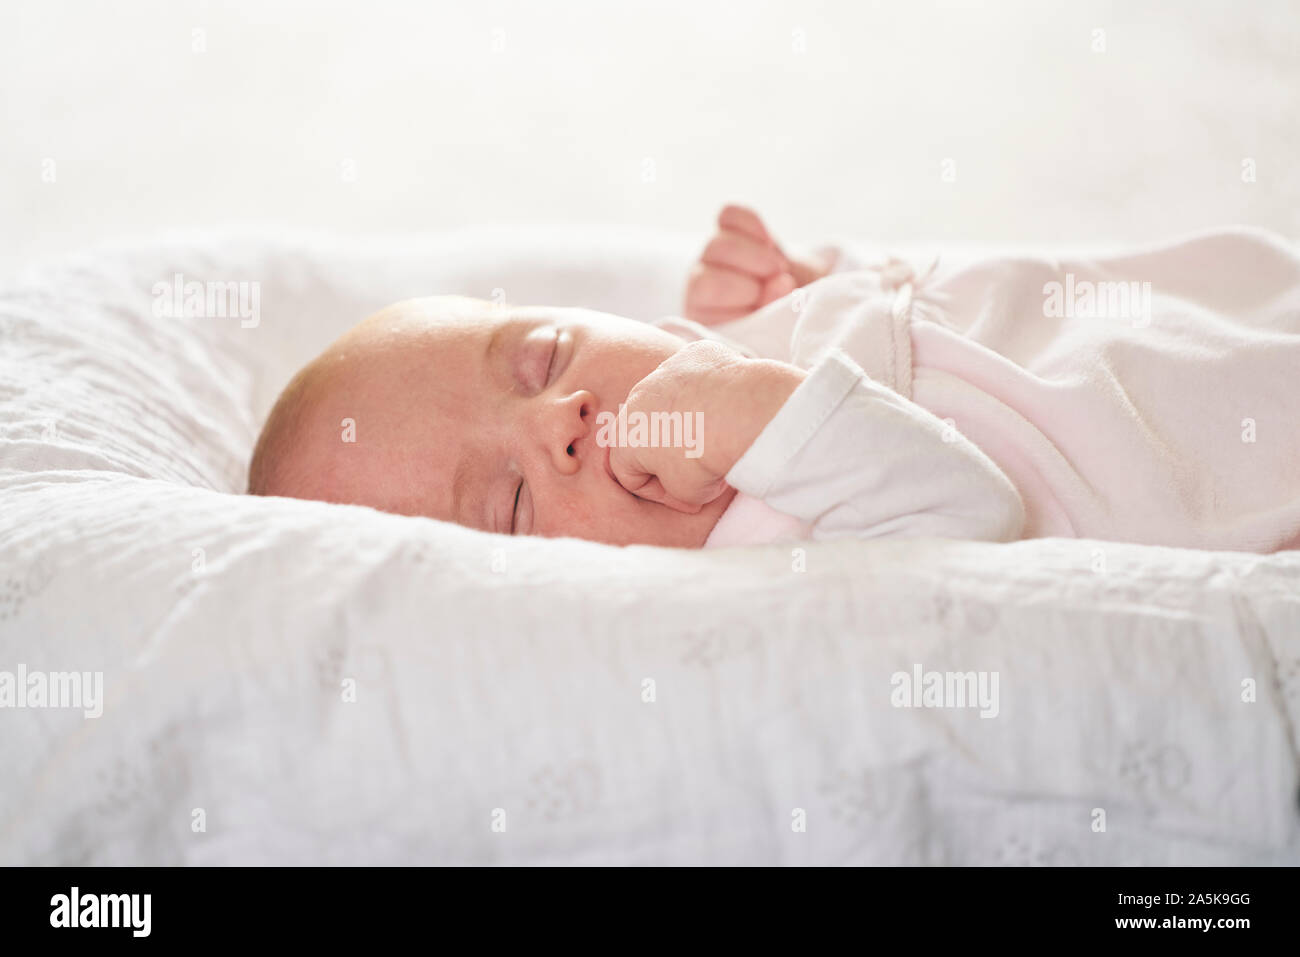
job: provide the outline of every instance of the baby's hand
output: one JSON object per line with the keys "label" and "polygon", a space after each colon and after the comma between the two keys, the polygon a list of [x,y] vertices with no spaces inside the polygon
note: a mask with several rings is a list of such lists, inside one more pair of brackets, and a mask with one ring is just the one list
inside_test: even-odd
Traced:
{"label": "baby's hand", "polygon": [[684,316],[709,326],[742,317],[829,273],[828,265],[815,258],[795,258],[787,256],[776,243],[757,214],[748,208],[728,205],[719,213],[717,232],[707,245],[689,278],[685,297]]}
{"label": "baby's hand", "polygon": [[[623,487],[639,497],[691,514],[726,491],[725,477],[804,378],[803,370],[777,361],[749,359],[717,342],[702,340],[684,346],[632,389],[625,404],[628,439],[634,440],[637,421],[644,423],[644,444],[611,442],[610,469]],[[672,423],[675,431],[668,435],[654,423]],[[682,440],[672,445],[673,435]]]}

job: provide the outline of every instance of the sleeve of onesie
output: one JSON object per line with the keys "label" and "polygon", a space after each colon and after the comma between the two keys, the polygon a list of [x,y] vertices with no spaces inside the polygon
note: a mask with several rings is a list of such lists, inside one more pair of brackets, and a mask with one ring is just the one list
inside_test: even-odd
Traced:
{"label": "sleeve of onesie", "polygon": [[829,351],[814,367],[725,478],[731,486],[811,525],[815,540],[850,537],[923,536],[1003,542],[1020,538],[1024,523],[1024,506],[1012,482],[980,449],[929,412],[873,380],[840,350]]}

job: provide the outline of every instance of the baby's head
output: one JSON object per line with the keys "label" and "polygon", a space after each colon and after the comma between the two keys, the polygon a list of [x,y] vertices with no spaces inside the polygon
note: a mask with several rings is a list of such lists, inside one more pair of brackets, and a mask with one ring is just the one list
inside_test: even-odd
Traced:
{"label": "baby's head", "polygon": [[249,493],[366,505],[396,514],[426,516],[494,532],[583,538],[614,543],[700,547],[731,498],[730,492],[691,515],[635,496],[618,484],[608,466],[608,449],[596,444],[598,413],[617,411],[635,385],[684,344],[675,335],[641,322],[576,308],[512,308],[462,297],[432,297],[395,303],[352,328],[297,374],[278,399],[262,431],[250,466]]}

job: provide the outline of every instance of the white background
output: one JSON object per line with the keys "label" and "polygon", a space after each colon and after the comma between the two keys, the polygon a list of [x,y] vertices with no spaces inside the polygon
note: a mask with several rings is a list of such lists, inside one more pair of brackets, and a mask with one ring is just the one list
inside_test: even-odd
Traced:
{"label": "white background", "polygon": [[[1214,224],[1249,223],[1300,236],[1300,4],[1293,2],[1001,3],[813,3],[615,2],[330,3],[265,0],[102,3],[0,0],[0,270],[104,238],[215,225],[280,224],[359,234],[507,223],[636,224],[704,236],[716,207],[730,200],[754,204],[786,240],[811,242],[846,234],[885,241],[1099,242],[1153,239]],[[1241,181],[1246,158],[1256,164],[1257,183]],[[55,160],[56,182],[42,182],[44,160]],[[194,52],[195,28],[202,30],[207,52]],[[1105,52],[1093,51],[1096,29],[1104,30]],[[952,159],[955,181],[942,181],[945,159]]]}

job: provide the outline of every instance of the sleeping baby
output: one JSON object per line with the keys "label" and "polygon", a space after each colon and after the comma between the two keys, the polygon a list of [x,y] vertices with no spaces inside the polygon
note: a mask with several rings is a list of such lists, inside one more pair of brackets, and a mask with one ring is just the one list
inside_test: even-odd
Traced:
{"label": "sleeping baby", "polygon": [[1049,535],[1264,553],[1300,546],[1300,258],[1282,242],[1258,231],[1219,231],[1121,256],[1075,260],[991,257],[956,270],[918,269],[897,259],[866,263],[845,248],[787,255],[752,210],[727,206],[688,283],[683,316],[647,323],[574,308],[512,307],[456,296],[396,302],[350,329],[294,377],[268,416],[250,465],[249,492],[365,505],[398,514],[427,516],[501,534],[580,537],[608,543],[698,547],[847,537],[930,536],[1002,542]]}

